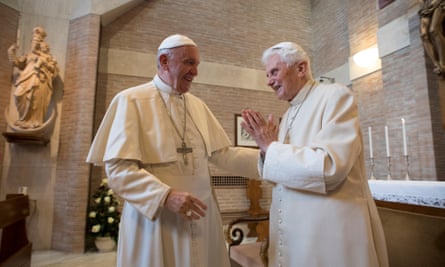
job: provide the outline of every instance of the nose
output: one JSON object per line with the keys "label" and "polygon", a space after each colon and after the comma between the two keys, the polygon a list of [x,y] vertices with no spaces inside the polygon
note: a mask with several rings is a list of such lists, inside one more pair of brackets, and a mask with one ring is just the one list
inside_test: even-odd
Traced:
{"label": "nose", "polygon": [[269,87],[272,87],[274,83],[274,80],[272,78],[268,77],[267,80],[268,81],[267,84]]}
{"label": "nose", "polygon": [[198,66],[193,66],[195,67],[192,67],[190,72],[191,72],[192,75],[197,76],[198,74]]}

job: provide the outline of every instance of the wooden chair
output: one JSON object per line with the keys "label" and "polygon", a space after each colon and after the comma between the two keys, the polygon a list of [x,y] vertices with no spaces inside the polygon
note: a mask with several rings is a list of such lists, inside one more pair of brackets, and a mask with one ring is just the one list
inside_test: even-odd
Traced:
{"label": "wooden chair", "polygon": [[[229,248],[228,249],[231,260],[244,267],[262,267],[267,266],[268,261],[267,256],[269,224],[269,216],[268,211],[264,211],[259,204],[259,200],[263,194],[260,186],[261,182],[257,180],[249,180],[247,186],[246,194],[250,201],[249,216],[246,216],[232,220],[228,225],[226,236]],[[247,243],[243,243],[244,238],[250,236],[248,237],[256,236],[257,238],[255,242]],[[246,232],[241,228],[241,224],[247,224],[248,228],[248,232]]]}
{"label": "wooden chair", "polygon": [[28,239],[26,229],[26,217],[30,215],[29,208],[29,201],[28,196],[20,194],[11,194],[6,196],[6,200],[0,202],[0,227],[2,230],[0,249],[0,267],[26,267],[31,266],[31,255],[32,245]]}

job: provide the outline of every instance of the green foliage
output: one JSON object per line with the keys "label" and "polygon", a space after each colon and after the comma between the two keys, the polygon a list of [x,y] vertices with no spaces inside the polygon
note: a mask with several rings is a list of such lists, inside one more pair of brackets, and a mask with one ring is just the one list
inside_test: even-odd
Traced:
{"label": "green foliage", "polygon": [[107,179],[103,179],[101,185],[93,195],[93,201],[89,208],[88,216],[87,221],[87,235],[93,237],[104,237],[109,236],[117,240],[119,228],[120,217],[120,213],[118,209],[119,203],[113,191],[109,188],[107,183]]}

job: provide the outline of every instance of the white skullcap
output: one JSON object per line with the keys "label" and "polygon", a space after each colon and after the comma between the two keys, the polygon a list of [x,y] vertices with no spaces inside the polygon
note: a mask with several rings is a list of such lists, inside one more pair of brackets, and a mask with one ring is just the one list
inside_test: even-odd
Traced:
{"label": "white skullcap", "polygon": [[284,49],[290,51],[297,51],[305,54],[305,51],[298,45],[292,42],[280,42],[270,48],[271,49],[273,50],[278,49]]}
{"label": "white skullcap", "polygon": [[197,47],[196,43],[192,40],[186,36],[178,34],[174,34],[164,39],[161,43],[158,49],[159,50],[164,49],[168,49],[182,46],[186,46],[188,45]]}

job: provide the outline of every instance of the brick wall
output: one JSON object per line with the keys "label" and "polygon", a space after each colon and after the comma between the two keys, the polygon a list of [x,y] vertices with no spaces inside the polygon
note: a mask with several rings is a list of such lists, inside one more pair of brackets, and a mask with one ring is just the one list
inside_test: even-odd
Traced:
{"label": "brick wall", "polygon": [[295,1],[284,0],[266,1],[248,0],[244,1],[230,0],[225,1],[211,0],[204,1],[198,0],[183,2],[167,0],[163,1],[147,1],[103,28],[101,39],[101,47],[105,47],[144,52],[154,52],[163,38],[174,33],[181,33],[189,36],[200,46],[201,60],[211,62],[252,68],[261,69],[260,57],[264,49],[278,42],[290,39],[299,41],[304,48],[310,49],[310,1],[305,0]]}
{"label": "brick wall", "polygon": [[[405,117],[408,143],[410,177],[417,180],[445,180],[445,174],[441,163],[444,159],[444,129],[442,125],[440,99],[438,94],[439,80],[432,72],[424,53],[419,34],[419,19],[416,13],[419,3],[413,0],[407,1],[397,0],[379,11],[375,1],[337,1],[312,1],[312,26],[313,68],[318,75],[336,68],[345,63],[348,58],[361,50],[377,43],[377,30],[392,21],[403,16],[409,16],[409,29],[410,45],[382,58],[382,69],[352,81],[351,87],[358,100],[360,117],[364,141],[365,155],[368,173],[370,172],[369,147],[367,135],[369,125],[373,130],[373,146],[375,161],[374,174],[382,180],[388,173],[385,147],[384,126],[388,124],[391,153],[391,174],[394,179],[403,179],[406,169],[402,140],[401,119]],[[316,17],[330,18],[327,20],[317,20]]]}
{"label": "brick wall", "polygon": [[[0,42],[0,86],[1,94],[8,97],[0,97],[0,107],[2,107],[1,114],[3,114],[4,110],[9,104],[11,89],[11,77],[13,68],[8,59],[8,49],[12,44],[16,43],[19,14],[18,12],[0,3],[0,21],[1,29]],[[5,131],[7,127],[7,124],[4,116],[0,116],[0,130]],[[6,142],[4,138],[0,138],[0,151],[4,151],[5,146],[5,142]],[[0,163],[4,161],[3,153],[0,153]],[[0,170],[2,169],[0,166]]]}
{"label": "brick wall", "polygon": [[57,165],[55,191],[54,211],[53,248],[64,251],[83,252],[84,248],[85,225],[88,199],[90,166],[84,162],[93,136],[92,128],[94,112],[98,50],[99,44],[100,17],[96,15],[88,15],[71,22],[68,42],[67,69],[65,76],[65,82],[62,114],[60,136],[61,141]]}
{"label": "brick wall", "polygon": [[[349,56],[350,54],[348,30],[348,19],[346,6],[348,1],[338,0],[323,1],[321,0],[311,1],[312,9],[311,25],[312,29],[312,33],[311,37],[312,47],[311,51],[312,55],[312,67],[314,75],[328,72],[342,65]],[[319,19],[321,18],[328,18],[326,19]]]}

